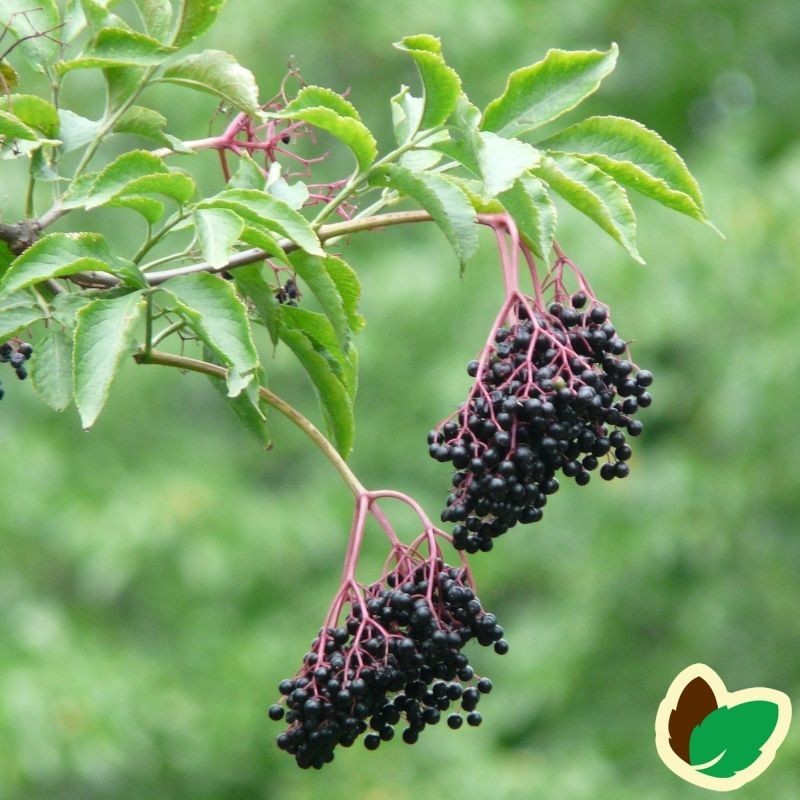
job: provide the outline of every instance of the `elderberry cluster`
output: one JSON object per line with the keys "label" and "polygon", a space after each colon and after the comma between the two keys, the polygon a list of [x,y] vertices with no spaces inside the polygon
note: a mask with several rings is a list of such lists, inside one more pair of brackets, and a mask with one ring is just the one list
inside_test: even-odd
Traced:
{"label": "elderberry cluster", "polygon": [[589,299],[583,291],[573,295],[569,307],[555,302],[545,309],[522,297],[512,310],[513,324],[500,328],[480,361],[471,361],[466,371],[477,380],[468,399],[453,417],[428,435],[429,454],[438,461],[451,462],[456,469],[442,520],[458,523],[453,530],[454,547],[472,553],[491,550],[494,539],[518,523],[539,522],[548,497],[559,489],[558,472],[584,486],[598,467],[605,481],[628,476],[631,449],[626,436],[639,436],[643,424],[632,416],[653,402],[648,388],[654,379],[650,371],[640,370],[624,357],[628,345],[618,336],[605,308],[594,302],[584,311]]}
{"label": "elderberry cluster", "polygon": [[[486,613],[467,580],[466,569],[446,566],[438,557],[403,570],[399,569],[366,589],[362,598],[353,598],[344,626],[323,629],[313,642],[298,676],[281,682],[279,689],[286,705],[276,704],[268,709],[272,720],[286,719],[290,726],[277,737],[278,747],[294,756],[299,767],[318,769],[333,760],[336,746],[350,747],[362,733],[366,749],[373,750],[394,737],[396,725],[404,723],[403,741],[413,745],[427,725],[436,725],[454,704],[459,703],[469,726],[479,726],[482,716],[475,710],[481,695],[492,690],[489,678],[477,678],[462,647],[473,639],[503,655],[509,648],[494,614]],[[447,715],[447,724],[452,730],[461,727],[465,718],[457,712]]]}
{"label": "elderberry cluster", "polygon": [[[29,360],[33,353],[33,348],[29,343],[21,342],[15,346],[10,342],[6,342],[0,345],[0,363],[9,363],[14,370],[18,379],[23,380],[27,377],[28,373],[25,367],[25,363]],[[0,382],[0,400],[4,395],[4,391]]]}

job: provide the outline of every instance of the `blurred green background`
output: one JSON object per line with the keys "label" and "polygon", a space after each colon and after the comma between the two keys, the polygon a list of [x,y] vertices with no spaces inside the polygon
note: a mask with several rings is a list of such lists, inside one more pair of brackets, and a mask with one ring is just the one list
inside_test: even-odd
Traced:
{"label": "blurred green background", "polygon": [[[546,49],[621,46],[620,65],[585,111],[635,116],[677,145],[702,183],[712,216],[727,238],[634,197],[646,267],[637,266],[595,227],[563,209],[560,239],[612,307],[619,331],[636,340],[635,357],[656,374],[655,403],[646,413],[628,481],[565,487],[549,504],[542,524],[517,529],[473,564],[483,600],[503,622],[513,649],[505,658],[475,652],[474,660],[495,681],[480,730],[431,728],[413,748],[396,741],[371,754],[356,746],[320,773],[302,772],[272,745],[279,726],[265,718],[279,680],[294,673],[336,586],[352,507],[346,491],[321,456],[285,421],[274,418],[275,449],[266,454],[241,430],[204,378],[129,365],[96,429],[84,435],[73,410],[58,418],[8,373],[0,417],[0,797],[4,800],[398,798],[692,799],[706,795],[670,774],[655,754],[652,728],[658,704],[676,673],[697,660],[713,666],[733,690],[759,684],[783,690],[800,703],[800,556],[798,298],[800,294],[800,11],[795,0],[655,3],[624,0],[376,2],[230,0],[221,22],[200,44],[229,50],[255,72],[267,98],[293,54],[307,81],[346,90],[386,145],[389,140],[388,97],[416,75],[390,43],[410,32],[438,33],[473,100],[481,106],[501,92],[508,71],[541,58]],[[478,351],[501,294],[490,236],[462,282],[448,245],[435,230],[421,228],[362,235],[346,249],[364,284],[358,438],[352,464],[368,486],[408,490],[435,513],[449,484],[445,468],[426,457],[425,434],[467,391],[466,362]],[[800,723],[795,724],[771,769],[736,797],[793,800],[800,795]],[[169,89],[149,95],[181,136],[204,136],[215,102]],[[271,385],[317,418],[311,391],[297,367],[281,354],[269,364]],[[132,215],[116,211],[115,234],[122,249],[141,232]],[[20,213],[15,175],[1,184],[4,219]],[[366,576],[382,556],[376,535],[367,552]],[[409,516],[395,517],[406,536],[416,534]],[[205,179],[210,187],[219,179],[210,158]]]}

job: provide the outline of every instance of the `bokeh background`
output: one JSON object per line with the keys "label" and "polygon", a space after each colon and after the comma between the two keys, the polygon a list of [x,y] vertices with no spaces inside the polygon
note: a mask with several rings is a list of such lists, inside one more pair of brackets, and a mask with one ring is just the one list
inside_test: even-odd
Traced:
{"label": "bokeh background", "polygon": [[[279,680],[294,673],[336,586],[352,507],[346,491],[318,452],[282,419],[274,418],[275,450],[265,454],[236,423],[204,378],[129,366],[95,430],[82,434],[74,410],[58,417],[8,374],[0,416],[0,797],[4,800],[272,800],[312,798],[556,798],[564,800],[692,799],[706,794],[681,782],[660,763],[653,744],[653,722],[659,701],[676,673],[697,660],[713,665],[732,689],[761,685],[782,689],[800,704],[800,556],[798,299],[800,295],[800,10],[794,0],[650,3],[633,0],[447,0],[404,3],[230,0],[219,24],[199,44],[228,49],[255,72],[267,97],[294,55],[307,81],[347,90],[385,146],[389,141],[388,97],[416,75],[390,42],[422,30],[443,36],[447,56],[480,106],[501,92],[508,71],[541,58],[547,48],[621,47],[619,66],[585,111],[635,116],[677,145],[702,183],[712,216],[727,238],[635,197],[646,268],[635,265],[598,230],[562,207],[560,239],[613,308],[616,325],[634,344],[638,363],[655,371],[655,405],[647,411],[628,481],[563,487],[538,525],[517,529],[474,564],[482,598],[500,616],[512,646],[509,656],[473,656],[497,687],[482,703],[481,729],[429,729],[414,748],[397,741],[371,754],[356,746],[320,773],[303,773],[272,744],[279,727],[264,714]],[[442,503],[449,476],[426,455],[426,430],[459,402],[469,385],[464,366],[480,346],[501,294],[490,236],[462,279],[445,241],[435,230],[419,228],[362,236],[346,249],[364,284],[358,438],[352,464],[367,485],[410,491],[433,513]],[[795,724],[771,769],[736,796],[793,800],[800,795],[800,724]],[[150,92],[150,102],[169,114],[172,131],[189,138],[205,135],[214,100],[166,90]],[[317,418],[311,391],[293,362],[267,352],[271,385]],[[127,211],[112,222],[98,216],[124,251],[141,231]],[[1,188],[4,218],[19,214],[20,177],[11,170]],[[367,551],[366,575],[382,558],[377,535]],[[213,159],[202,164],[208,187],[219,183]],[[80,104],[95,101],[83,84],[71,90]],[[395,521],[410,536],[413,522],[400,513]]]}

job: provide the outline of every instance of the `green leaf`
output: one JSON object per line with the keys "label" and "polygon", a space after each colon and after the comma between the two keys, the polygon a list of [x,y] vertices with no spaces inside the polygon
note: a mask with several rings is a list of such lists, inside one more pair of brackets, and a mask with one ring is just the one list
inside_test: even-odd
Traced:
{"label": "green leaf", "polygon": [[295,210],[301,209],[305,204],[309,197],[308,187],[300,180],[290,185],[281,175],[281,166],[278,162],[274,162],[270,166],[266,184],[266,191],[271,195],[284,202],[291,208]]}
{"label": "green leaf", "polygon": [[74,329],[77,321],[76,316],[79,311],[97,298],[99,291],[92,289],[75,292],[64,292],[57,295],[51,300],[51,313],[54,320],[69,330]]}
{"label": "green leaf", "polygon": [[640,263],[644,263],[636,248],[635,240],[636,220],[625,191],[609,176],[595,166],[577,157],[565,155],[543,157],[540,167],[534,170],[535,174],[544,180],[571,205],[591,219],[626,249],[633,258]]}
{"label": "green leaf", "polygon": [[117,110],[129,102],[132,96],[140,91],[147,70],[143,67],[129,66],[118,66],[103,69],[103,74],[107,87],[107,109],[112,112]]}
{"label": "green leaf", "polygon": [[175,49],[161,44],[158,40],[144,34],[122,28],[101,28],[84,54],[77,58],[58,62],[56,66],[57,71],[62,74],[75,69],[104,68],[130,66],[148,66],[160,64]]}
{"label": "green leaf", "polygon": [[38,343],[30,362],[30,368],[32,383],[36,392],[45,403],[58,412],[64,411],[70,403],[72,396],[73,381],[72,368],[72,355],[73,345],[72,338],[61,329],[49,329],[42,341]]}
{"label": "green leaf", "polygon": [[212,25],[224,6],[224,0],[180,0],[177,22],[177,27],[173,42],[176,47],[184,47],[196,39]]}
{"label": "green leaf", "polygon": [[59,137],[62,143],[61,148],[64,153],[70,152],[80,148],[92,141],[98,134],[102,126],[102,120],[91,120],[81,116],[67,109],[59,109]]}
{"label": "green leaf", "polygon": [[4,342],[44,317],[42,309],[30,303],[9,303],[6,307],[0,307],[0,343]]}
{"label": "green leaf", "polygon": [[280,304],[275,296],[273,287],[267,279],[267,268],[260,264],[253,264],[238,268],[232,272],[235,284],[240,293],[251,302],[254,310],[267,329],[274,346],[279,342],[280,316]]}
{"label": "green leaf", "polygon": [[170,32],[172,16],[172,7],[169,0],[134,0],[145,27],[147,34],[160,41],[164,41]]}
{"label": "green leaf", "polygon": [[216,268],[222,268],[229,262],[234,252],[234,246],[239,239],[245,227],[244,221],[235,212],[222,208],[197,209],[193,215],[199,242],[203,256],[210,265]]}
{"label": "green leaf", "polygon": [[81,233],[53,233],[42,238],[16,258],[0,282],[0,297],[5,296],[21,289],[50,278],[64,276],[87,270],[112,271],[112,266],[106,259],[111,259],[111,254],[103,237],[99,234],[85,232]]}
{"label": "green leaf", "polygon": [[266,184],[266,178],[261,168],[256,163],[248,153],[243,153],[239,159],[237,169],[228,182],[228,188],[250,189],[263,190]]}
{"label": "green leaf", "polygon": [[402,145],[409,141],[419,130],[425,105],[424,99],[411,96],[408,86],[402,85],[399,93],[391,98],[391,107],[394,131],[397,144]]}
{"label": "green leaf", "polygon": [[276,232],[294,242],[305,251],[315,255],[325,255],[315,232],[306,219],[284,202],[262,191],[247,189],[228,189],[209,199],[203,201],[197,206],[203,208],[227,208],[235,212],[244,219],[256,225]]}
{"label": "green leaf", "polygon": [[248,114],[255,116],[260,114],[257,85],[253,74],[239,64],[233,56],[225,52],[216,50],[207,50],[198,54],[190,55],[177,62],[172,63],[165,71],[160,80],[185,86],[215,95]]}
{"label": "green leaf", "polygon": [[722,778],[731,777],[752,765],[761,756],[761,750],[774,731],[778,722],[779,706],[766,700],[744,702],[731,707],[723,706],[711,712],[691,733],[689,744],[690,762],[695,768],[720,758],[716,763],[699,771],[708,775]]}
{"label": "green leaf", "polygon": [[358,308],[361,295],[361,286],[356,273],[349,264],[340,257],[329,255],[323,261],[324,268],[333,281],[339,294],[348,323],[352,332],[357,333],[364,327],[365,323],[364,317],[359,313]]}
{"label": "green leaf", "polygon": [[356,377],[352,371],[352,366],[348,356],[348,351],[342,348],[337,334],[330,321],[325,315],[300,307],[296,307],[284,304],[280,306],[281,325],[287,325],[293,329],[301,330],[313,343],[317,351],[327,359],[331,368],[346,389],[351,402],[355,399]]}
{"label": "green leaf", "polygon": [[14,115],[5,111],[0,111],[0,136],[5,140],[18,140],[38,142],[39,137],[37,133],[31,128]]}
{"label": "green leaf", "polygon": [[366,170],[373,162],[377,154],[377,145],[370,131],[361,121],[355,108],[344,98],[331,90],[315,86],[307,86],[280,112],[274,115],[281,118],[293,120],[301,120],[329,133],[347,145],[355,156],[360,171]]}
{"label": "green leaf", "polygon": [[544,184],[538,179],[528,176],[523,176],[508,190],[498,196],[508,212],[512,215],[521,233],[537,256],[544,259],[549,259],[556,228],[557,216],[556,209]]}
{"label": "green leaf", "polygon": [[503,95],[489,103],[484,112],[482,129],[497,133],[502,136],[514,136],[537,128],[555,119],[575,107],[598,88],[601,82],[615,67],[618,51],[616,43],[607,51],[567,51],[555,49],[549,50],[544,59],[531,66],[517,70],[510,75]]}
{"label": "green leaf", "polygon": [[9,96],[3,95],[0,99],[0,110],[8,111],[28,126],[41,132],[44,137],[52,140],[58,138],[60,123],[57,110],[51,103],[35,95],[17,94]]}
{"label": "green leaf", "polygon": [[74,394],[83,427],[86,431],[95,423],[105,404],[114,380],[124,359],[133,353],[136,348],[134,329],[144,313],[145,303],[139,291],[113,299],[97,299],[78,312],[74,339],[73,362],[73,376]]}
{"label": "green leaf", "polygon": [[247,301],[249,310],[256,313],[254,319],[261,322],[267,329],[273,345],[277,345],[279,340],[280,316],[280,305],[275,295],[276,288],[270,281],[273,272],[260,262],[235,269],[231,273],[237,290],[242,298]]}
{"label": "green leaf", "polygon": [[98,207],[124,195],[148,193],[159,193],[172,198],[179,203],[186,203],[194,195],[195,187],[193,180],[184,173],[171,171],[162,159],[146,151],[136,150],[125,153],[106,166],[96,179],[85,205],[87,209]]}
{"label": "green leaf", "polygon": [[[29,36],[25,41],[21,41],[18,49],[29,64],[39,72],[44,72],[44,65],[55,59],[59,51],[57,28],[59,24],[59,15],[55,0],[0,0],[0,17],[18,41]],[[51,37],[40,35],[45,32],[53,32]]]}
{"label": "green leaf", "polygon": [[259,365],[258,355],[254,345],[246,308],[233,289],[231,283],[216,275],[205,272],[171,279],[161,287],[176,301],[177,310],[186,320],[191,328],[229,370],[227,381],[229,397],[236,397],[250,384]]}
{"label": "green leaf", "polygon": [[289,254],[289,259],[297,274],[308,286],[319,302],[335,333],[338,345],[342,351],[346,353],[350,337],[349,321],[337,285],[326,268],[325,260],[300,251]]}
{"label": "green leaf", "polygon": [[93,32],[105,27],[114,27],[129,30],[130,26],[126,22],[116,15],[111,13],[106,3],[95,0],[80,0],[80,4],[84,12],[86,20]]}
{"label": "green leaf", "polygon": [[373,183],[380,186],[387,186],[416,201],[422,208],[428,212],[447,238],[457,255],[462,265],[475,253],[478,247],[478,236],[475,211],[463,191],[448,180],[436,174],[414,173],[404,167],[389,164],[375,171]]}
{"label": "green leaf", "polygon": [[161,145],[170,146],[170,142],[162,130],[167,125],[167,119],[161,114],[155,110],[140,106],[131,106],[117,121],[113,129],[113,133],[124,133],[136,135],[153,141]]}
{"label": "green leaf", "polygon": [[441,41],[436,37],[425,34],[404,37],[395,47],[408,53],[417,65],[424,88],[424,110],[420,124],[420,129],[427,129],[443,124],[452,114],[461,91],[461,82],[457,73],[447,65],[442,55]]}
{"label": "green leaf", "polygon": [[118,208],[126,208],[134,211],[141,215],[150,225],[155,224],[165,214],[165,204],[157,199],[140,195],[131,195],[118,198],[109,202],[107,206]]}
{"label": "green leaf", "polygon": [[[208,376],[213,386],[225,399],[228,406],[247,430],[254,434],[265,449],[271,449],[272,443],[267,418],[268,404],[259,397],[259,384],[264,382],[259,380],[253,382],[236,397],[229,397],[226,382],[222,379],[215,376]],[[214,361],[206,354],[206,360]]]}
{"label": "green leaf", "polygon": [[[312,382],[320,404],[329,434],[332,438],[338,451],[345,457],[350,453],[354,439],[355,427],[352,403],[347,390],[333,369],[330,359],[323,354],[310,336],[304,330],[296,328],[294,318],[287,314],[280,329],[280,337],[289,347],[301,363]],[[302,310],[282,307],[282,312]]]}
{"label": "green leaf", "polygon": [[584,160],[594,164],[619,182],[675,210],[701,221],[708,221],[700,188],[676,150],[657,134],[634,120],[610,116],[588,118],[541,142],[540,147],[580,155]]}

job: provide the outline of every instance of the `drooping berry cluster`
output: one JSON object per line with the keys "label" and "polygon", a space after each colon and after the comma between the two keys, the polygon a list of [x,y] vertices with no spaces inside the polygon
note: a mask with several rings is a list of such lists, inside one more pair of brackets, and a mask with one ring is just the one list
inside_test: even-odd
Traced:
{"label": "drooping berry cluster", "polygon": [[[404,723],[403,740],[412,745],[426,726],[437,724],[454,703],[459,703],[469,726],[479,726],[482,717],[476,710],[481,694],[492,690],[490,679],[477,678],[462,647],[472,639],[502,655],[509,649],[494,615],[485,612],[471,587],[466,569],[447,566],[438,556],[423,561],[410,549],[386,578],[359,591],[359,597],[349,596],[350,609],[343,626],[324,628],[312,643],[298,675],[279,684],[284,704],[271,705],[268,715],[275,720],[286,719],[290,726],[276,739],[279,747],[294,756],[299,767],[318,769],[333,760],[336,746],[350,747],[362,733],[366,749],[373,750],[394,737],[396,725]],[[454,730],[465,721],[460,713],[447,715],[447,725]]]}
{"label": "drooping berry cluster", "polygon": [[627,345],[618,335],[605,307],[589,300],[583,290],[573,295],[570,304],[553,303],[547,309],[520,295],[509,306],[508,325],[498,328],[479,361],[470,362],[467,372],[476,380],[468,398],[455,415],[429,434],[429,454],[438,461],[449,462],[457,469],[442,520],[458,523],[453,532],[454,547],[471,553],[491,550],[494,539],[516,524],[540,521],[547,498],[559,489],[558,472],[582,485],[589,483],[590,473],[599,467],[602,479],[626,478],[631,450],[626,437],[640,435],[643,425],[632,416],[653,402],[647,388],[652,382],[652,373],[639,369],[625,357]]}
{"label": "drooping berry cluster", "polygon": [[[33,347],[28,343],[17,340],[11,340],[0,345],[0,363],[9,363],[14,370],[18,379],[23,380],[27,378],[28,374],[25,364],[33,354]],[[4,395],[4,391],[0,382],[0,400]]]}

